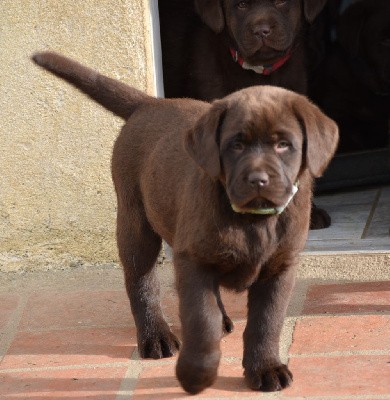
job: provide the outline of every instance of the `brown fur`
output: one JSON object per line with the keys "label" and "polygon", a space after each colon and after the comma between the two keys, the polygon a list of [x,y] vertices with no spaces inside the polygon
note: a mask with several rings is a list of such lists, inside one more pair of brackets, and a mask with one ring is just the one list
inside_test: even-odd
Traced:
{"label": "brown fur", "polygon": [[[279,336],[292,287],[299,254],[305,244],[309,223],[312,178],[321,175],[335,150],[338,134],[336,125],[304,97],[280,88],[264,86],[246,89],[210,104],[190,99],[170,100],[151,98],[127,86],[125,103],[132,111],[114,146],[112,162],[112,173],[118,200],[117,236],[120,259],[124,267],[126,286],[137,327],[139,351],[142,357],[160,358],[170,356],[178,349],[179,343],[170,330],[162,315],[154,266],[164,238],[173,248],[183,342],[176,368],[177,378],[188,393],[197,393],[214,383],[220,358],[220,341],[223,335],[225,314],[219,298],[219,285],[238,291],[248,290],[248,320],[244,335],[244,364],[246,382],[252,389],[268,391],[281,390],[292,382],[292,374],[279,358]],[[79,77],[75,85],[84,91],[84,80],[97,73],[58,55],[42,53],[34,57],[36,62],[66,79],[69,72]],[[267,216],[234,213],[231,202],[247,209],[263,202],[281,205],[286,202],[293,185],[299,179],[299,191],[282,214]],[[115,104],[115,81],[103,80],[108,86],[101,88],[105,99],[111,93]],[[95,100],[102,103],[99,93],[95,92]]]}

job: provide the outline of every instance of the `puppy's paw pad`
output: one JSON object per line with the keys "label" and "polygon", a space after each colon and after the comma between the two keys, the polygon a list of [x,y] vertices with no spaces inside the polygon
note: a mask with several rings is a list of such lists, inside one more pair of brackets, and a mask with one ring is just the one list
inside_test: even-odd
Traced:
{"label": "puppy's paw pad", "polygon": [[145,339],[138,346],[139,352],[141,358],[146,358],[159,359],[163,358],[172,357],[179,350],[180,346],[180,342],[174,334],[170,332],[164,332],[166,333],[155,334]]}
{"label": "puppy's paw pad", "polygon": [[311,211],[310,228],[311,230],[315,230],[327,228],[331,225],[331,218],[327,211],[317,207],[313,204],[312,210]]}
{"label": "puppy's paw pad", "polygon": [[284,389],[291,385],[293,378],[292,374],[289,370],[286,365],[282,364],[278,366],[273,368],[263,369],[256,371],[245,371],[245,378],[248,385],[252,390],[267,392],[279,391]]}

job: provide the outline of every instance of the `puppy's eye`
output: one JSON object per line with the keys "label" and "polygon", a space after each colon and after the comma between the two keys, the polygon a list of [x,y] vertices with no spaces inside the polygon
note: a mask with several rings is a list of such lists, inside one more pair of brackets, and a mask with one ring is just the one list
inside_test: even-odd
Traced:
{"label": "puppy's eye", "polygon": [[275,151],[278,153],[282,153],[286,151],[291,147],[291,143],[286,140],[282,140],[275,144]]}
{"label": "puppy's eye", "polygon": [[289,1],[287,0],[275,0],[275,6],[281,6],[287,3]]}
{"label": "puppy's eye", "polygon": [[239,9],[246,9],[249,5],[248,1],[241,1],[237,3],[236,7]]}
{"label": "puppy's eye", "polygon": [[235,139],[231,144],[231,149],[237,152],[240,152],[244,150],[245,149],[245,145],[242,140],[238,139]]}

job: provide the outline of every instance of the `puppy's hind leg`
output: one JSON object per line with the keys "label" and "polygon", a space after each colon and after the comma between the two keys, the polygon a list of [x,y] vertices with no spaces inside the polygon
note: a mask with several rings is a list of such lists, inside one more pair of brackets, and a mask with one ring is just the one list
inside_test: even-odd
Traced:
{"label": "puppy's hind leg", "polygon": [[156,359],[173,356],[179,348],[179,341],[171,331],[162,314],[160,303],[160,290],[154,267],[161,247],[161,239],[151,228],[145,217],[142,206],[137,207],[134,203],[130,206],[125,206],[119,202],[118,207],[117,230],[117,236],[119,255],[124,268],[125,284],[137,329],[137,337],[139,353],[142,358],[152,358]]}

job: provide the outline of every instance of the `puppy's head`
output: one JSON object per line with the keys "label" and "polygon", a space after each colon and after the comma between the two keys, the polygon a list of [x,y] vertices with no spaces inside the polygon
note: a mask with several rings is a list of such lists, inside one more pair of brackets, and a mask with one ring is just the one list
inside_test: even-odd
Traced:
{"label": "puppy's head", "polygon": [[258,65],[273,61],[286,53],[291,47],[300,30],[303,18],[311,22],[321,10],[325,4],[326,0],[223,0],[195,0],[196,9],[203,20],[211,29],[220,34],[225,27],[231,40],[230,45],[234,47],[247,62],[253,65]]}
{"label": "puppy's head", "polygon": [[338,140],[337,125],[304,97],[284,89],[270,86],[259,86],[242,90],[220,100],[215,101],[208,112],[202,116],[194,128],[187,133],[185,145],[188,153],[203,170],[214,179],[219,179],[224,185],[231,204],[243,210],[274,207],[281,207],[287,202],[302,171],[308,169],[315,178],[321,175],[335,152]]}
{"label": "puppy's head", "polygon": [[[339,41],[343,47],[349,54],[359,71],[362,81],[374,92],[381,94],[386,94],[390,93],[390,1],[386,0],[364,0],[351,5],[344,13],[340,19],[337,32]],[[364,64],[359,64],[362,60]]]}

